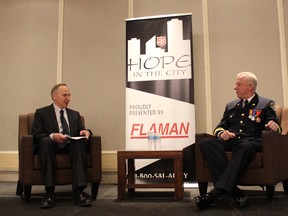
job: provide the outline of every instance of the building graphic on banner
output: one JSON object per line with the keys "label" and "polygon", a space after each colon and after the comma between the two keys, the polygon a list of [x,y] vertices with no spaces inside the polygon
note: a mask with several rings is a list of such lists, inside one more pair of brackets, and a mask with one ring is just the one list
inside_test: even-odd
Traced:
{"label": "building graphic on banner", "polygon": [[[183,21],[178,19],[173,19],[167,22],[167,38],[168,42],[166,44],[166,36],[158,36],[160,37],[153,36],[150,40],[146,42],[146,54],[140,54],[140,39],[134,38],[128,41],[128,60],[127,64],[128,74],[128,82],[144,81],[151,80],[161,80],[184,79],[188,79],[192,78],[191,65],[191,52],[190,48],[191,40],[183,40]],[[163,50],[163,45],[168,47],[168,51],[166,53],[164,48]]]}

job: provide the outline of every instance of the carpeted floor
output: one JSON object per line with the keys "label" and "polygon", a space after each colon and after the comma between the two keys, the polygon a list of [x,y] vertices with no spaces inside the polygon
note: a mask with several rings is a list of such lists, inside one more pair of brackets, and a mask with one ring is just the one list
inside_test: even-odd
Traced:
{"label": "carpeted floor", "polygon": [[[97,199],[91,207],[82,208],[73,204],[71,198],[70,186],[60,186],[56,187],[56,205],[53,209],[43,210],[39,208],[39,204],[43,196],[43,186],[34,186],[32,189],[32,196],[31,203],[27,204],[22,201],[20,197],[15,195],[16,182],[0,182],[0,211],[3,216],[17,215],[26,216],[39,216],[43,215],[64,216],[76,215],[95,216],[112,216],[116,215],[131,216],[140,216],[144,215],[153,216],[166,216],[173,215],[190,216],[194,215],[211,216],[244,216],[249,215],[258,216],[284,216],[288,215],[288,197],[284,196],[281,184],[277,185],[277,191],[273,204],[267,204],[265,194],[260,187],[243,187],[250,198],[246,207],[240,210],[236,208],[234,204],[224,199],[220,199],[208,209],[204,211],[198,211],[195,204],[195,198],[198,194],[198,188],[185,188],[184,193],[184,200],[180,201],[173,200],[173,191],[154,190],[152,191],[137,191],[135,195],[127,200],[121,201],[117,200],[117,185],[109,184],[101,184]],[[88,187],[87,192],[90,192]]]}

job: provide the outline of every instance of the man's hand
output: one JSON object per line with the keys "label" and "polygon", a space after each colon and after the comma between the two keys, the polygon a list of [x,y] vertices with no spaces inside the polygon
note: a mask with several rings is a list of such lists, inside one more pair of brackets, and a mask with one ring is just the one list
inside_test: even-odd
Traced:
{"label": "man's hand", "polygon": [[69,140],[69,138],[65,135],[61,133],[54,133],[53,136],[53,140],[56,142],[61,144]]}
{"label": "man's hand", "polygon": [[270,120],[265,126],[265,127],[267,130],[271,130],[275,132],[279,131],[278,130],[278,124],[272,120]]}
{"label": "man's hand", "polygon": [[80,136],[84,136],[88,139],[89,139],[90,133],[88,130],[84,130],[80,131]]}
{"label": "man's hand", "polygon": [[220,134],[220,139],[221,137],[224,141],[228,141],[227,140],[235,138],[235,134],[230,132],[227,130],[226,130]]}

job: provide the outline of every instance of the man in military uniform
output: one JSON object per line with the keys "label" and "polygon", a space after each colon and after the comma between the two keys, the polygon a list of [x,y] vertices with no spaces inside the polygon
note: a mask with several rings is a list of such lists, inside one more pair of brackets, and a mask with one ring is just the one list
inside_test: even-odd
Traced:
{"label": "man in military uniform", "polygon": [[[206,208],[218,198],[225,194],[230,194],[233,198],[239,208],[243,207],[248,199],[243,192],[236,185],[237,178],[255,156],[256,152],[262,151],[261,134],[262,130],[271,130],[281,134],[281,128],[279,125],[275,110],[275,102],[269,99],[261,97],[256,93],[257,79],[253,73],[249,72],[241,72],[236,77],[236,83],[234,89],[236,92],[238,99],[227,104],[222,119],[213,132],[215,137],[203,139],[200,144],[200,148],[208,164],[214,185],[214,189],[208,193],[197,197],[196,202],[198,209],[202,210]],[[230,162],[228,162],[225,151],[232,151],[233,156]]]}

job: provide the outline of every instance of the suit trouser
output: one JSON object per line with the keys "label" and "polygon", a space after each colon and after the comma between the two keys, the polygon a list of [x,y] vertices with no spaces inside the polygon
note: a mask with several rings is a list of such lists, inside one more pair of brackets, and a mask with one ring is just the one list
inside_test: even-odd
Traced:
{"label": "suit trouser", "polygon": [[72,185],[72,189],[74,190],[78,188],[84,189],[87,185],[86,176],[85,166],[86,162],[86,155],[87,143],[84,139],[78,140],[73,140],[69,143],[62,149],[59,148],[57,143],[56,143],[49,137],[45,137],[40,140],[37,144],[40,161],[41,167],[46,188],[51,187],[55,187],[55,176],[56,158],[56,154],[60,153],[61,154],[69,154],[69,157],[72,169],[72,178],[73,176]]}
{"label": "suit trouser", "polygon": [[[248,165],[249,163],[254,157],[256,153],[262,150],[261,140],[253,138],[235,139],[225,141],[219,138],[205,138],[200,143],[200,148],[208,164],[214,186],[216,188],[222,189],[231,194],[236,185],[236,183],[238,178]],[[229,162],[225,152],[227,151],[232,151],[232,158]]]}

